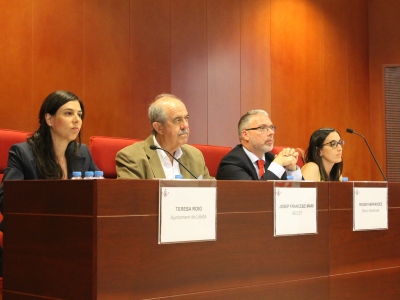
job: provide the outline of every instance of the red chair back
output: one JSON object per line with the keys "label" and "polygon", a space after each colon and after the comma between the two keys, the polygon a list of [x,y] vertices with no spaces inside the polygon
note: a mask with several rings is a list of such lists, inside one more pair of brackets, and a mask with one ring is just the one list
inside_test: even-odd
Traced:
{"label": "red chair back", "polygon": [[[301,169],[304,166],[305,162],[304,150],[301,148],[295,148],[296,152],[300,153],[299,154],[297,164]],[[275,146],[275,144],[271,152],[271,153],[276,155],[281,152],[284,148],[287,148],[287,146]]]}
{"label": "red chair back", "polygon": [[32,134],[32,133],[24,131],[13,130],[7,129],[0,129],[0,182],[4,174],[4,170],[7,166],[8,160],[8,154],[10,149],[13,144],[24,142],[28,139],[26,138]]}
{"label": "red chair back", "polygon": [[[116,137],[96,136],[91,136],[89,146],[94,161],[100,170],[103,170],[105,178],[117,178],[116,169],[116,164],[115,159],[117,152],[126,147],[142,140],[136,139]],[[196,144],[190,144],[200,150],[204,156],[205,162],[211,176],[215,177],[217,172],[218,167],[221,160],[232,148],[230,147]]]}
{"label": "red chair back", "polygon": [[233,149],[231,147],[223,146],[206,145],[202,144],[191,144],[191,146],[195,147],[201,151],[204,157],[205,163],[208,169],[211,176],[215,177],[217,173],[218,167],[223,157]]}
{"label": "red chair back", "polygon": [[91,136],[89,147],[94,161],[100,170],[104,171],[104,178],[117,178],[116,169],[116,163],[115,159],[117,152],[124,148],[142,140],[136,139],[116,137],[96,136]]}

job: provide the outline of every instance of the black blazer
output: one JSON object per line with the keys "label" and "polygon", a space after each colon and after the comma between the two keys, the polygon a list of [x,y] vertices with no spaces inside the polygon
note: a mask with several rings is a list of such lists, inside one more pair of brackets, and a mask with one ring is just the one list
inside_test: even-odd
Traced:
{"label": "black blazer", "polygon": [[[239,144],[226,155],[221,161],[217,172],[216,179],[221,180],[259,180],[256,171],[251,161],[243,149],[243,145]],[[285,171],[281,178],[280,178],[271,171],[267,170],[272,161],[274,160],[275,156],[268,151],[265,155],[265,171],[264,175],[259,179],[261,180],[287,180],[287,175]]]}
{"label": "black blazer", "polygon": [[[0,208],[3,212],[3,182],[6,180],[28,180],[43,179],[38,170],[31,148],[27,142],[22,142],[24,143],[15,144],[9,149],[8,165],[4,172],[3,180],[0,186]],[[72,164],[72,170],[68,170],[68,178],[72,178],[72,171],[81,171],[83,175],[85,171],[95,171],[99,169],[94,162],[87,146],[82,144]]]}

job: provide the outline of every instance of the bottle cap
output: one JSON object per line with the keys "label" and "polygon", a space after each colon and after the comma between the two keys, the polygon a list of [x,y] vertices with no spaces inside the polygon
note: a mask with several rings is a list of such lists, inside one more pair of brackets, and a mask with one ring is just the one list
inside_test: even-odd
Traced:
{"label": "bottle cap", "polygon": [[182,175],[181,174],[177,174],[176,176],[175,174],[175,179],[182,179]]}
{"label": "bottle cap", "polygon": [[73,172],[72,173],[72,177],[81,177],[82,175],[83,174],[79,171],[75,171]]}
{"label": "bottle cap", "polygon": [[85,171],[85,177],[93,177],[94,173],[93,171]]}
{"label": "bottle cap", "polygon": [[287,180],[293,180],[293,176],[291,175],[287,175]]}
{"label": "bottle cap", "polygon": [[103,171],[95,171],[94,174],[95,177],[103,177],[104,173]]}
{"label": "bottle cap", "polygon": [[342,177],[342,182],[347,181],[348,181],[348,177]]}

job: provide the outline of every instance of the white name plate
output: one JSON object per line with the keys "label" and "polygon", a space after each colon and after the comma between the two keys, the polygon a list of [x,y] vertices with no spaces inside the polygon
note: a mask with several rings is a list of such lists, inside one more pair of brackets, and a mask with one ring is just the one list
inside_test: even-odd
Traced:
{"label": "white name plate", "polygon": [[353,231],[362,230],[367,230],[388,229],[388,187],[375,188],[353,187]]}
{"label": "white name plate", "polygon": [[312,234],[317,234],[317,195],[316,188],[305,188],[293,187],[289,188],[283,187],[275,187],[274,190],[275,195],[274,208],[274,236],[289,235]]}
{"label": "white name plate", "polygon": [[159,243],[169,243],[188,242],[216,240],[216,187],[160,187],[160,203],[159,226]]}

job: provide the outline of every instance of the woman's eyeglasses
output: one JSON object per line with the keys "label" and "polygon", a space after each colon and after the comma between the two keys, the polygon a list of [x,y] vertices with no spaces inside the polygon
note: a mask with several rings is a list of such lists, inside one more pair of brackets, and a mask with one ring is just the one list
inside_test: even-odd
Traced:
{"label": "woman's eyeglasses", "polygon": [[344,147],[345,143],[345,141],[341,139],[341,140],[338,141],[334,140],[331,141],[320,146],[322,147],[326,145],[328,145],[332,147],[333,149],[337,148],[337,147],[340,143],[341,147]]}

